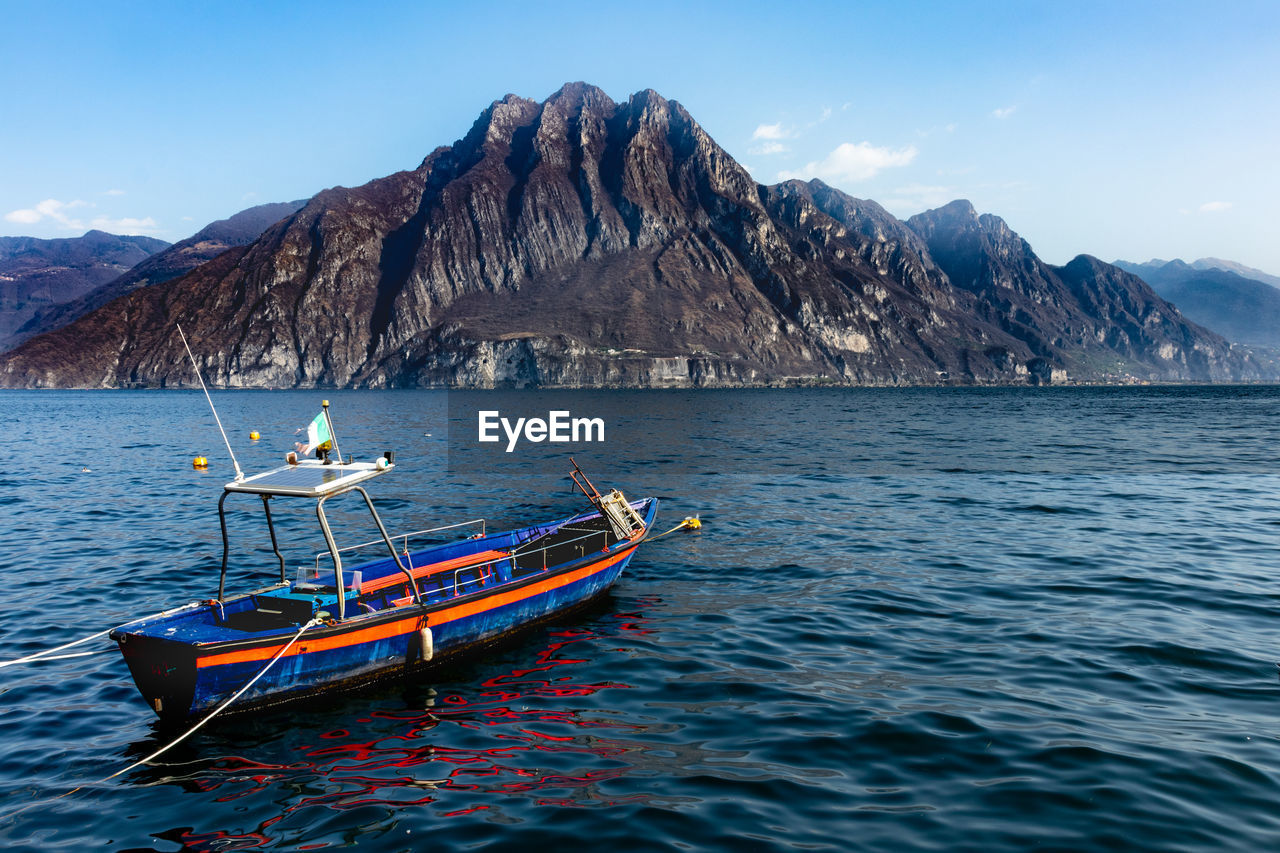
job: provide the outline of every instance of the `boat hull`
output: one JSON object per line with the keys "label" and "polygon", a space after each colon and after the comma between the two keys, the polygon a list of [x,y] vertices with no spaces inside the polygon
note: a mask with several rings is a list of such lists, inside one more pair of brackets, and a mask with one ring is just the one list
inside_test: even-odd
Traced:
{"label": "boat hull", "polygon": [[[158,715],[165,719],[200,717],[213,711],[253,681],[225,712],[241,712],[286,702],[379,679],[426,669],[471,653],[578,608],[605,594],[623,572],[642,540],[642,536],[542,572],[424,606],[412,604],[333,622],[258,637],[220,642],[180,642],[123,628],[114,633],[142,696]],[[652,521],[657,501],[647,504],[646,524]]]}
{"label": "boat hull", "polygon": [[[316,628],[306,632],[262,677],[237,700],[233,709],[240,711],[288,701],[326,691],[349,687],[381,677],[438,664],[471,653],[586,604],[606,593],[623,571],[635,548],[572,572],[573,579],[560,585],[564,577],[551,577],[534,584],[470,602],[459,602],[368,625],[353,620],[340,628]],[[174,715],[199,716],[213,710],[260,672],[283,646],[282,642],[245,650],[204,650],[194,659],[191,700],[187,710],[174,706]],[[425,648],[422,628],[431,630],[430,649]],[[162,701],[160,716],[169,716]]]}

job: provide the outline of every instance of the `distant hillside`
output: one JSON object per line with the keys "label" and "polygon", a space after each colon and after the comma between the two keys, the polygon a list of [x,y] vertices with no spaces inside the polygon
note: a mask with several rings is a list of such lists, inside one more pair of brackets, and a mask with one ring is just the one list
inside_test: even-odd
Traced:
{"label": "distant hillside", "polygon": [[1280,276],[1272,275],[1251,267],[1235,262],[1211,257],[1207,257],[1191,262],[1190,266],[1196,270],[1218,269],[1233,272],[1245,278],[1263,282],[1274,287],[1280,288]]}
{"label": "distant hillside", "polygon": [[14,347],[30,337],[59,328],[135,289],[168,281],[186,273],[233,247],[244,246],[256,240],[266,228],[297,211],[305,204],[305,199],[293,202],[264,204],[247,209],[228,218],[211,223],[192,236],[150,256],[124,274],[113,278],[76,298],[61,301],[39,309],[11,334],[7,341],[0,340],[0,351]]}
{"label": "distant hillside", "polygon": [[1113,262],[1116,266],[1139,275],[1144,273],[1157,271],[1172,263],[1181,264],[1195,270],[1222,270],[1235,273],[1244,278],[1262,282],[1280,289],[1280,277],[1240,263],[1213,257],[1203,257],[1187,264],[1179,259],[1168,261],[1161,259],[1153,259],[1144,263],[1138,263],[1120,260]]}
{"label": "distant hillside", "polygon": [[170,244],[164,241],[144,236],[117,236],[94,229],[77,238],[42,239],[27,237],[0,237],[0,351],[18,343],[14,333],[41,311],[51,306],[76,299],[111,281]]}
{"label": "distant hillside", "polygon": [[1200,267],[1177,260],[1167,262],[1154,260],[1141,265],[1118,260],[1115,265],[1139,275],[1161,296],[1178,306],[1185,316],[1233,341],[1253,346],[1280,348],[1280,290],[1268,284],[1225,269],[1206,266],[1215,259],[1203,259],[1196,262]]}

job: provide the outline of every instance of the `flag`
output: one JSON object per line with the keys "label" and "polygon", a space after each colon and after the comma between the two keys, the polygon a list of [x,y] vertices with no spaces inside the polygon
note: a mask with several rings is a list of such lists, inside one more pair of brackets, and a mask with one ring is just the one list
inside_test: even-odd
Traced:
{"label": "flag", "polygon": [[307,442],[294,444],[299,455],[307,455],[312,453],[323,445],[329,445],[331,441],[331,436],[325,414],[322,412],[314,418],[307,428]]}

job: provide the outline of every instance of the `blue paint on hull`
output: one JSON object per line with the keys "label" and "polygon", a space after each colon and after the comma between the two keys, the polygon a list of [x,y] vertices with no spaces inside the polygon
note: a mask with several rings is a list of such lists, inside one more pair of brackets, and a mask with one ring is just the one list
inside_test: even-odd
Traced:
{"label": "blue paint on hull", "polygon": [[[606,549],[583,555],[549,567],[518,565],[516,559],[496,560],[484,584],[455,594],[443,588],[422,605],[403,604],[305,630],[294,646],[239,698],[231,710],[242,710],[286,701],[399,672],[425,663],[419,629],[425,623],[431,628],[434,651],[430,665],[471,652],[579,606],[605,593],[624,571],[644,535],[637,539],[617,541]],[[272,655],[294,636],[307,616],[297,622],[263,630],[229,629],[236,617],[252,616],[261,603],[308,597],[275,591],[204,605],[176,615],[140,620],[113,631],[143,697],[164,718],[179,718],[207,714],[236,693],[267,666]],[[463,540],[418,553],[439,561],[511,548],[527,539],[600,518],[596,512],[559,522],[493,534],[481,540]],[[657,500],[648,499],[632,503],[642,516],[646,533],[656,516]],[[389,559],[363,565],[366,578],[386,575]],[[219,663],[214,658],[243,658]]]}
{"label": "blue paint on hull", "polygon": [[[326,651],[309,652],[281,659],[236,702],[238,709],[281,702],[403,667],[422,663],[419,634],[415,631]],[[477,650],[515,632],[590,601],[611,588],[633,556],[629,554],[615,564],[571,584],[523,600],[484,611],[432,628],[434,653],[431,664]],[[266,665],[261,660],[198,668],[190,714],[198,715],[212,710],[242,687]],[[306,634],[297,644],[306,647]]]}

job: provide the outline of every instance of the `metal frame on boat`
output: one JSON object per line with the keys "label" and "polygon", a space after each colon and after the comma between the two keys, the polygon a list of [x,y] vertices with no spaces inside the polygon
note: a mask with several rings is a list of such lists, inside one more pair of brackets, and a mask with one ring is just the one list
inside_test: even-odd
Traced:
{"label": "metal frame on boat", "polygon": [[[389,534],[363,484],[395,468],[392,453],[374,462],[331,462],[327,459],[304,460],[226,484],[218,505],[224,550],[217,598],[117,627],[110,636],[117,641],[141,694],[158,715],[168,718],[202,716],[234,698],[234,711],[282,702],[462,655],[571,610],[604,593],[616,580],[650,530],[657,508],[656,498],[630,502],[616,490],[602,496],[574,463],[573,478],[594,509],[570,518],[493,533],[484,528],[472,537],[410,549],[411,534]],[[260,496],[280,571],[279,583],[229,598],[225,593],[229,548],[224,502],[232,493]],[[315,499],[317,519],[334,568],[331,576],[305,570],[289,580],[271,514],[272,499]],[[384,544],[390,555],[344,569],[342,554],[323,511],[326,501],[352,491],[362,495],[381,537],[368,544]],[[432,534],[459,524],[417,533]]]}

